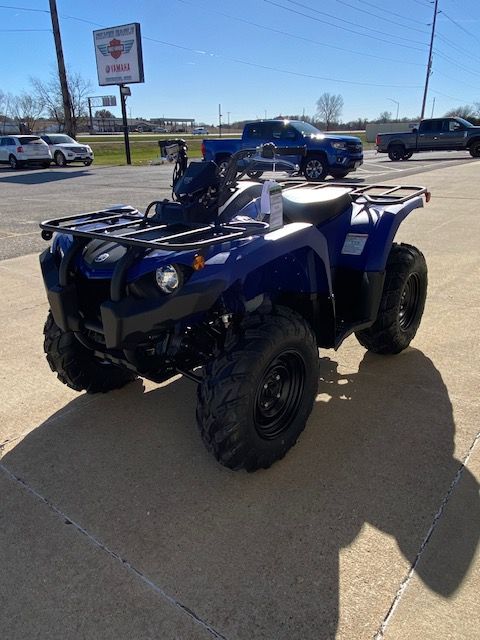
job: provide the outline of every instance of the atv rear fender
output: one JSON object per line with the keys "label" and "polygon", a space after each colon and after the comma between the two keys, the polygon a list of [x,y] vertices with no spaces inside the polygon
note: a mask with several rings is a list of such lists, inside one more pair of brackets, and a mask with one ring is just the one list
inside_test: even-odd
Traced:
{"label": "atv rear fender", "polygon": [[365,271],[384,271],[391,248],[398,229],[403,220],[415,209],[423,206],[423,197],[416,197],[404,203],[382,207],[380,211],[375,206],[370,206],[368,210],[369,215],[373,217],[377,215],[378,219],[373,228],[369,244],[369,250],[366,257]]}

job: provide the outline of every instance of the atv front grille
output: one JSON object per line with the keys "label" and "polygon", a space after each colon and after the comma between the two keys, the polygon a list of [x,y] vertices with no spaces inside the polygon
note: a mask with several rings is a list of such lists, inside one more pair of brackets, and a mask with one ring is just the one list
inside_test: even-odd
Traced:
{"label": "atv front grille", "polygon": [[75,278],[79,309],[85,320],[96,323],[100,321],[100,305],[105,301],[110,299],[110,280],[104,279],[88,279],[79,273]]}

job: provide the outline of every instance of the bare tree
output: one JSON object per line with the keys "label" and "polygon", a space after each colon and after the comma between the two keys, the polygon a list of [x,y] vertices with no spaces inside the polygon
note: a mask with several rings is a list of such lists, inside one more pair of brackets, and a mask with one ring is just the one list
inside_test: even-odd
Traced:
{"label": "bare tree", "polygon": [[[58,123],[60,130],[64,130],[65,120],[61,88],[58,75],[52,74],[51,78],[47,83],[37,78],[31,78],[30,81],[34,90],[34,96],[38,101],[43,103],[50,118],[54,119]],[[74,137],[83,118],[87,118],[88,108],[87,96],[93,90],[90,81],[84,79],[78,72],[74,73],[67,71],[67,81],[72,110],[71,119]]]}
{"label": "bare tree", "polygon": [[44,107],[43,103],[33,96],[25,92],[17,96],[12,99],[12,113],[17,122],[20,127],[25,129],[28,131],[33,131],[37,120],[43,112]]}
{"label": "bare tree", "polygon": [[12,108],[14,100],[13,96],[0,90],[0,129],[1,133],[5,133],[7,129],[7,123],[11,123]]}
{"label": "bare tree", "polygon": [[463,105],[450,110],[444,114],[446,118],[447,117],[461,117],[467,119],[475,117],[476,113],[476,107],[471,105]]}
{"label": "bare tree", "polygon": [[317,116],[326,124],[326,130],[329,130],[330,124],[339,120],[344,104],[342,96],[339,94],[336,95],[327,93],[323,93],[317,101],[316,105],[317,107]]}

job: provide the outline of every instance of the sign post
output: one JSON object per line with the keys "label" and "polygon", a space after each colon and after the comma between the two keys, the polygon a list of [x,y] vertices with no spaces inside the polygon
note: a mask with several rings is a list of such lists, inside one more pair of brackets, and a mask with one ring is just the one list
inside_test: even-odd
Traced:
{"label": "sign post", "polygon": [[120,85],[120,95],[122,115],[122,121],[124,132],[124,137],[126,156],[127,164],[131,166],[131,160],[130,147],[128,125],[127,115],[126,108],[126,96],[132,95],[131,94],[130,88],[124,85]]}
{"label": "sign post", "polygon": [[116,106],[116,96],[95,96],[87,97],[89,113],[90,130],[90,134],[93,134],[94,130],[93,123],[92,106],[98,107],[100,106],[104,107],[109,106]]}
{"label": "sign post", "polygon": [[144,83],[143,59],[141,43],[140,23],[133,23],[97,30],[93,32],[99,86],[112,85],[119,85],[127,164],[131,164],[130,148],[128,130],[128,124],[126,112],[126,96],[131,94],[130,88],[124,85],[135,83]]}

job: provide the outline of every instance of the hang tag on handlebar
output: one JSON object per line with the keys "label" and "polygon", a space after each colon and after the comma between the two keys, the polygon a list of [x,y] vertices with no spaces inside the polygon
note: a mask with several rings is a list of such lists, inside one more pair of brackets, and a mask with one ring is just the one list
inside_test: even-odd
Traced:
{"label": "hang tag on handlebar", "polygon": [[265,215],[269,215],[269,223],[271,231],[283,227],[283,207],[282,190],[279,184],[271,180],[266,180],[263,185],[260,201],[260,214],[262,219],[265,219]]}

